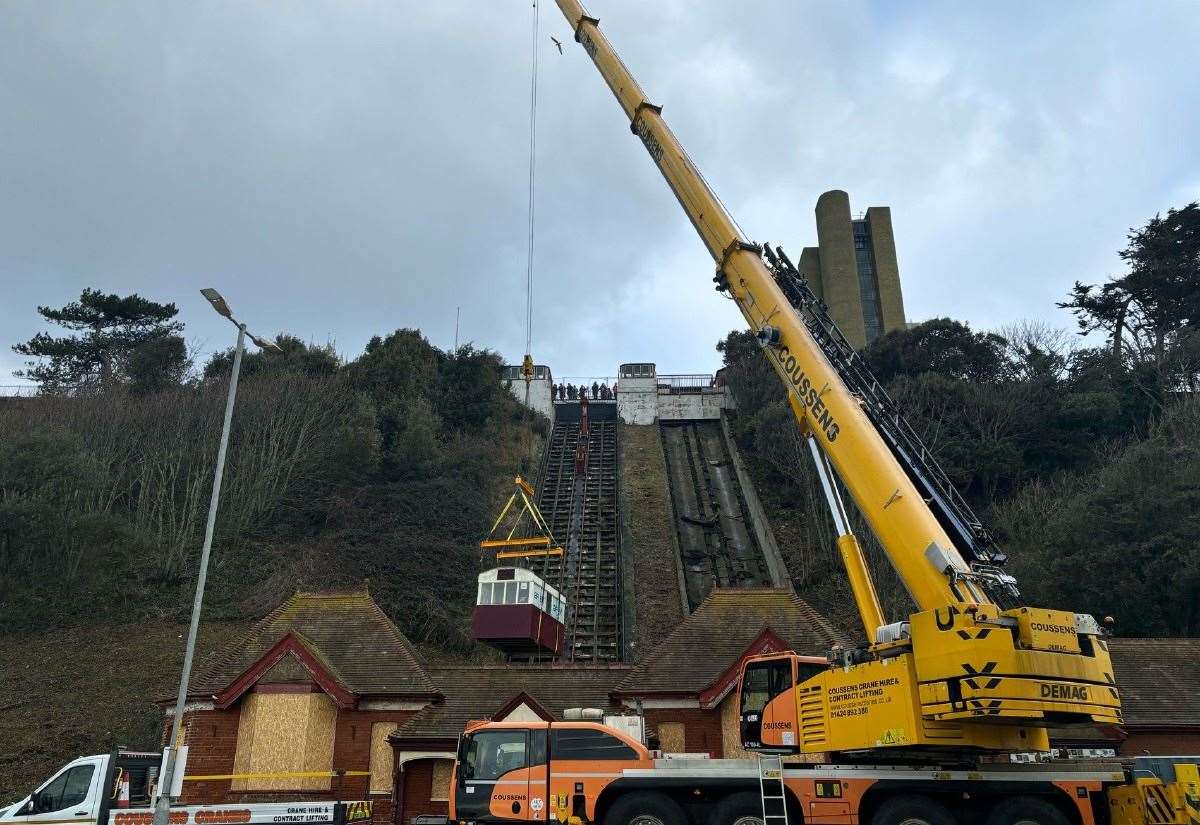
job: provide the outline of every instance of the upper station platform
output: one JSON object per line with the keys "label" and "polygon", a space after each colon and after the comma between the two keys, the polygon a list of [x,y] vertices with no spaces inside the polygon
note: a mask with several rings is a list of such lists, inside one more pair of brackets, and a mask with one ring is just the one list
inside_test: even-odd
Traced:
{"label": "upper station platform", "polygon": [[[615,378],[562,379],[561,385],[580,383],[588,388],[591,415],[595,420],[612,415],[629,424],[650,425],[657,421],[718,420],[722,410],[734,408],[734,402],[719,374],[658,374],[654,362],[620,364]],[[575,400],[558,400],[553,388],[557,386],[549,367],[538,365],[529,387],[529,405],[552,420],[571,413],[570,409],[578,406]],[[503,377],[505,384],[518,400],[525,401],[525,386],[520,371],[520,365],[505,367]],[[603,384],[613,389],[615,400],[592,400],[591,383]]]}

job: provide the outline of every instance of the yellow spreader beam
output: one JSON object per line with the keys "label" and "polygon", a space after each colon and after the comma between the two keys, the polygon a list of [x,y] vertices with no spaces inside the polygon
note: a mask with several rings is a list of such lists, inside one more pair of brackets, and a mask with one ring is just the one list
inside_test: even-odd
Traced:
{"label": "yellow spreader beam", "polygon": [[[550,529],[534,501],[535,491],[524,479],[518,476],[514,480],[515,489],[492,526],[487,537],[480,542],[480,548],[485,551],[495,551],[496,560],[556,556],[562,556],[564,551],[554,538]],[[518,532],[532,531],[535,535],[519,536]],[[523,527],[527,514],[529,518],[529,525]]]}

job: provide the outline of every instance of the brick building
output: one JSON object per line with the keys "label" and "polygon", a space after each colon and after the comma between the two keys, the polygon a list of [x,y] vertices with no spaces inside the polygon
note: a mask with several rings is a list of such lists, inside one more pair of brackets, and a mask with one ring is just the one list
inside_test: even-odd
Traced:
{"label": "brick building", "polygon": [[1117,745],[1119,755],[1134,756],[1152,754],[1200,754],[1200,638],[1114,638],[1109,643],[1117,682],[1122,694],[1125,737]]}
{"label": "brick building", "polygon": [[[468,720],[555,720],[569,707],[597,707],[613,713],[640,712],[664,751],[741,758],[734,695],[740,664],[750,655],[787,649],[818,656],[843,639],[837,630],[801,599],[785,589],[717,589],[636,665],[450,665],[424,661],[366,592],[296,594],[258,623],[244,638],[217,653],[192,682],[181,739],[189,745],[188,777],[184,787],[184,802],[257,801],[285,798],[372,799],[375,823],[405,825],[421,814],[445,814],[456,739]],[[1110,644],[1118,681],[1124,693],[1126,725],[1122,731],[1055,731],[1055,746],[1133,755],[1200,751],[1200,639],[1113,639]]]}
{"label": "brick building", "polygon": [[[362,799],[369,793],[381,803],[376,811],[383,821],[391,821],[391,766],[387,734],[442,697],[408,641],[365,592],[356,593],[296,594],[259,622],[246,637],[217,653],[191,684],[180,739],[189,746],[188,775],[224,778],[185,782],[184,797],[188,802],[263,801],[280,798]],[[294,775],[348,772],[348,776],[298,776]],[[262,778],[231,778],[254,773]]]}

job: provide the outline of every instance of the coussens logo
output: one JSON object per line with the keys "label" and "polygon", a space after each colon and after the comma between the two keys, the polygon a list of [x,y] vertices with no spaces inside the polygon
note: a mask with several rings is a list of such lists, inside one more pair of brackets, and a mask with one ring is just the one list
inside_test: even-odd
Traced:
{"label": "coussens logo", "polygon": [[812,414],[812,423],[823,431],[830,442],[835,441],[840,431],[840,427],[820,397],[821,393],[812,383],[798,363],[796,357],[792,354],[787,346],[781,346],[774,353],[780,365],[797,391],[798,396],[802,404],[809,408]]}

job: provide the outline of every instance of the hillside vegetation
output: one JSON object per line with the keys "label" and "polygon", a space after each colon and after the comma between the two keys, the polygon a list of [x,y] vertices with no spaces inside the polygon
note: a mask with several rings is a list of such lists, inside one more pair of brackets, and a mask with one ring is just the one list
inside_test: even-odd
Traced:
{"label": "hillside vegetation", "polygon": [[[433,637],[450,648],[466,649],[470,643],[459,619],[474,590],[478,542],[500,487],[528,453],[527,415],[501,385],[499,358],[486,351],[441,352],[410,329],[371,342],[360,357],[342,366],[330,352],[284,338],[285,353],[247,356],[238,393],[207,594],[211,616],[234,617],[259,615],[298,588],[329,588],[371,582],[371,592],[417,643]],[[142,394],[120,382],[90,392],[12,400],[0,409],[0,535],[0,627],[39,628],[95,620],[179,619],[187,614],[209,500],[212,474],[227,386],[227,354],[219,354],[197,380]]]}
{"label": "hillside vegetation", "polygon": [[[196,377],[141,383],[126,375],[124,353],[109,351],[91,381],[56,370],[43,396],[0,402],[0,604],[0,736],[7,744],[0,765],[0,799],[28,792],[26,785],[81,751],[107,748],[115,741],[138,747],[157,746],[154,700],[174,693],[182,651],[182,628],[190,609],[227,386],[231,353],[220,353]],[[342,365],[330,350],[280,336],[281,353],[248,353],[243,364],[206,594],[205,628],[237,628],[262,615],[296,590],[368,586],[374,597],[412,640],[465,656],[477,655],[463,619],[473,602],[481,536],[530,450],[530,428],[545,433],[545,422],[529,415],[502,386],[498,356],[466,346],[451,354],[434,348],[415,330],[404,330],[371,341],[359,358]],[[70,665],[71,677],[44,663],[47,658]]]}

